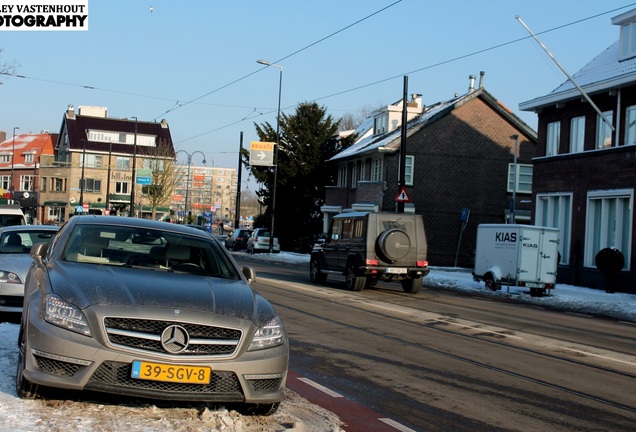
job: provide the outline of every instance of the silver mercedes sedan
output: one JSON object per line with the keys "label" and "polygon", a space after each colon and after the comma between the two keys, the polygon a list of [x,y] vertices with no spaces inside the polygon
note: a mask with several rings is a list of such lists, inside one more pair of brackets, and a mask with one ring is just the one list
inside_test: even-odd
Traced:
{"label": "silver mercedes sedan", "polygon": [[51,243],[38,245],[30,251],[36,262],[26,278],[24,304],[19,339],[19,357],[15,388],[21,398],[35,398],[44,387],[93,391],[155,399],[229,404],[245,414],[272,415],[283,398],[288,366],[289,344],[283,324],[268,301],[249,286],[255,275],[250,267],[240,268],[220,243],[205,232],[184,226],[134,218],[83,215],[70,218]]}

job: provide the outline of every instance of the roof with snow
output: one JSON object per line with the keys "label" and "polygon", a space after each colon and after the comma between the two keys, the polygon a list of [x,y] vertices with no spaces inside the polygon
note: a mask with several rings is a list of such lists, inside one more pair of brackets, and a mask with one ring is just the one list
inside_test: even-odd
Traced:
{"label": "roof with snow", "polygon": [[[429,124],[444,116],[465,103],[476,98],[480,97],[503,116],[522,130],[530,137],[535,137],[537,133],[482,87],[463,95],[425,107],[423,112],[407,123],[407,138]],[[329,161],[336,161],[366,154],[375,153],[383,150],[391,152],[399,149],[401,138],[401,126],[391,131],[381,135],[368,135],[331,158]],[[373,127],[373,116],[367,120],[355,131],[359,133]]]}
{"label": "roof with snow", "polygon": [[[15,158],[12,165],[16,168],[25,166],[25,154],[32,154],[36,156],[32,159],[35,161],[28,166],[32,167],[37,160],[37,157],[42,154],[48,155],[52,155],[54,152],[53,148],[54,144],[57,140],[57,134],[44,133],[30,134],[19,134],[15,135],[15,139],[11,137],[0,143],[0,155],[12,155],[15,149]],[[8,162],[0,162],[0,169],[12,166],[10,157]]]}
{"label": "roof with snow", "polygon": [[[575,82],[589,95],[636,82],[636,57],[619,61],[619,41],[616,41],[572,76]],[[549,94],[519,104],[519,108],[524,111],[529,111],[566,101],[580,98],[581,94],[569,78]]]}

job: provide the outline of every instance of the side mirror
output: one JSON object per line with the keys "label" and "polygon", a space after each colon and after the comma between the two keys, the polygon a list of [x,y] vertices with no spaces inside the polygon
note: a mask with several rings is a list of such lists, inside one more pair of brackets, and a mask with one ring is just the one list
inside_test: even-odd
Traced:
{"label": "side mirror", "polygon": [[246,278],[248,282],[249,283],[250,283],[256,279],[256,274],[252,267],[246,266],[245,265],[242,269],[243,274]]}

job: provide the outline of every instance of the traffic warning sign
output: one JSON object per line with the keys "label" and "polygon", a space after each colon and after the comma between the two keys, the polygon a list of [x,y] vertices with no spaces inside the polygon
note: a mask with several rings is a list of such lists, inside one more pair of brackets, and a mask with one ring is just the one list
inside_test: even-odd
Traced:
{"label": "traffic warning sign", "polygon": [[395,199],[396,202],[411,202],[411,201],[410,197],[409,197],[405,187],[402,187],[399,193]]}

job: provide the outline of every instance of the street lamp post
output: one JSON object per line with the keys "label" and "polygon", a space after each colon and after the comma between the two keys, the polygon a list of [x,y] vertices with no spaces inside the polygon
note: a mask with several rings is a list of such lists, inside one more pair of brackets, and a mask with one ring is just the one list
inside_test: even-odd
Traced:
{"label": "street lamp post", "polygon": [[199,151],[195,151],[191,153],[189,153],[184,150],[180,150],[175,153],[175,155],[182,152],[186,154],[187,158],[187,164],[186,187],[186,191],[184,211],[185,211],[185,216],[189,217],[188,210],[189,189],[190,177],[190,168],[192,160],[193,155],[197,153],[202,154],[203,158],[202,164],[206,164],[205,156],[203,152]]}
{"label": "street lamp post", "polygon": [[86,145],[86,138],[83,142],[82,164],[81,176],[80,187],[80,204],[81,205],[83,210],[84,200],[85,178],[85,167]]}
{"label": "street lamp post", "polygon": [[[11,171],[10,186],[9,190],[13,193],[15,189],[14,187],[14,183],[13,179],[14,175],[14,170],[15,148],[15,140],[16,130],[20,128],[18,127],[14,127],[13,130],[13,142],[12,146],[11,167]],[[11,196],[11,199],[13,199],[13,196]]]}
{"label": "street lamp post", "polygon": [[132,186],[130,198],[130,210],[129,217],[135,217],[135,197],[136,175],[136,166],[137,144],[137,135],[138,117],[130,117],[135,119],[134,138],[133,160],[132,173]]}
{"label": "street lamp post", "polygon": [[276,140],[274,152],[274,175],[272,189],[271,215],[270,228],[270,232],[269,253],[273,253],[274,239],[274,223],[275,215],[276,197],[278,156],[280,121],[280,112],[282,88],[283,67],[265,60],[257,60],[257,63],[267,66],[275,67],[279,69],[279,85],[278,100],[277,117]]}
{"label": "street lamp post", "polygon": [[109,156],[108,160],[107,177],[106,203],[105,205],[106,211],[110,211],[110,186],[111,176],[112,144],[112,140],[109,140]]}

